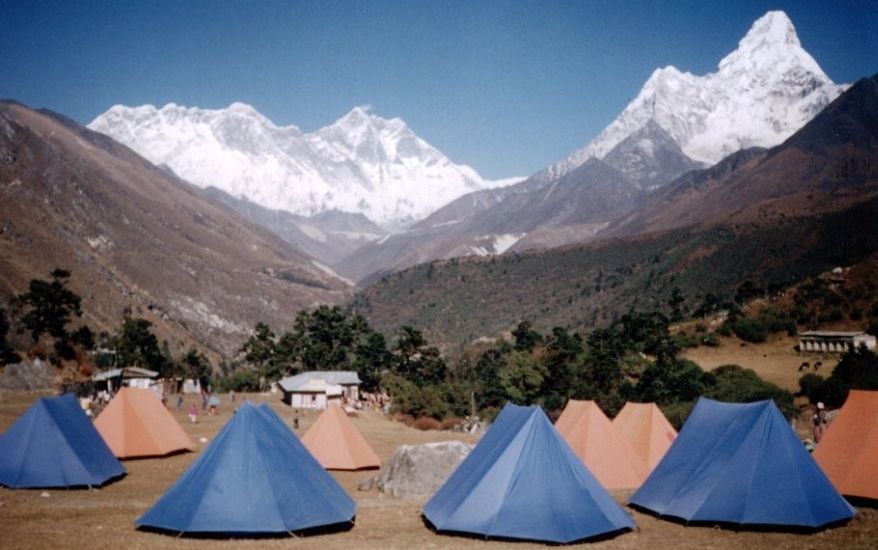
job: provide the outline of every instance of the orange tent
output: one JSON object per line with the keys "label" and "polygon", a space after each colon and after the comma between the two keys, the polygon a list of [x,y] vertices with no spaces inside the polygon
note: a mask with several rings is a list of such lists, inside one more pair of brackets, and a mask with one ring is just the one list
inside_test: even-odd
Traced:
{"label": "orange tent", "polygon": [[355,470],[373,468],[379,468],[381,464],[380,460],[363,437],[357,430],[341,407],[332,405],[327,407],[300,440],[324,468],[336,470]]}
{"label": "orange tent", "polygon": [[611,424],[618,433],[629,441],[637,454],[647,464],[648,472],[652,471],[668,450],[676,437],[677,433],[658,407],[653,403],[640,403],[628,402],[614,419]]}
{"label": "orange tent", "polygon": [[128,458],[162,456],[181,450],[191,450],[195,447],[182,428],[162,403],[158,395],[153,390],[123,387],[95,420],[95,426],[114,454],[120,458]]}
{"label": "orange tent", "polygon": [[828,427],[822,441],[813,453],[814,458],[841,494],[878,500],[878,392],[870,391],[851,390],[845,403],[836,417]]}
{"label": "orange tent", "polygon": [[594,401],[586,401],[570,400],[556,423],[556,428],[575,453],[602,485],[608,489],[627,489],[639,487],[649,472],[645,461],[636,453],[631,444],[614,429],[611,422]]}

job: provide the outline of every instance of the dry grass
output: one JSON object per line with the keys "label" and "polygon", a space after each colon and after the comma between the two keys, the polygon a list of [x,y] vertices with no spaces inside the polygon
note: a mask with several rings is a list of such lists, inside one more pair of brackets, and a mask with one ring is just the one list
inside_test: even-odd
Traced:
{"label": "dry grass", "polygon": [[813,369],[803,372],[798,372],[798,368],[804,360],[813,365],[817,361],[824,363],[818,374],[827,378],[840,359],[837,354],[803,354],[795,351],[794,346],[798,343],[798,339],[793,337],[773,335],[766,342],[759,344],[746,343],[736,338],[721,338],[719,347],[702,346],[684,350],[680,355],[697,363],[705,370],[710,370],[725,364],[736,364],[742,367],[752,369],[762,378],[792,392],[799,391],[798,380],[807,372],[814,373]]}
{"label": "dry grass", "polygon": [[[180,538],[135,530],[133,524],[183,472],[207,444],[197,443],[202,436],[210,440],[230,417],[228,402],[224,399],[222,413],[213,417],[201,416],[197,425],[189,424],[186,415],[188,400],[181,411],[172,411],[196,443],[199,451],[162,459],[125,461],[129,473],[126,477],[99,490],[50,490],[48,498],[40,497],[42,491],[0,489],[0,548],[133,548],[137,549],[186,548],[378,548],[382,549],[435,547],[484,549],[511,546],[518,549],[544,547],[533,543],[513,543],[438,535],[424,526],[419,511],[422,503],[405,501],[375,491],[357,492],[358,481],[376,472],[337,472],[332,474],[358,502],[356,526],[350,531],[302,538],[248,539],[228,541]],[[698,527],[687,527],[654,518],[629,509],[640,529],[589,546],[612,548],[874,548],[878,543],[878,509],[862,509],[856,519],[847,526],[809,535],[785,533],[759,533]],[[474,440],[471,436],[446,432],[420,431],[386,419],[377,413],[367,412],[352,420],[384,461],[400,443],[414,444],[445,439]],[[0,430],[5,430],[38,396],[31,394],[2,394],[0,398]],[[267,401],[291,426],[294,413],[272,396],[248,396],[256,402]],[[317,417],[313,412],[300,415],[300,436]],[[630,492],[618,492],[613,495],[623,504]]]}

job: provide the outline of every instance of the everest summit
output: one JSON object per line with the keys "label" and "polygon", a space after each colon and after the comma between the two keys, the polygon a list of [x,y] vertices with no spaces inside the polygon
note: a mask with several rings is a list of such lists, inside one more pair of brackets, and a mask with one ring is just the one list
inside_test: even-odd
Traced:
{"label": "everest summit", "polygon": [[779,144],[810,120],[848,86],[834,84],[814,60],[802,47],[792,23],[783,11],[771,11],[755,21],[736,49],[719,62],[718,71],[699,77],[671,66],[655,70],[636,97],[612,123],[587,145],[545,171],[540,178],[553,179],[571,171],[591,157],[602,158],[621,142],[653,120],[671,136],[689,158],[710,165],[741,149],[755,146],[768,147]]}
{"label": "everest summit", "polygon": [[218,110],[182,107],[172,103],[158,109],[150,105],[136,107],[114,106],[89,124],[90,129],[103,133],[126,145],[155,164],[167,166],[182,178],[201,187],[213,186],[229,194],[269,208],[310,216],[333,210],[362,214],[385,227],[401,226],[424,217],[449,202],[467,193],[511,182],[492,182],[484,180],[471,167],[454,164],[442,153],[420,138],[399,118],[383,119],[358,106],[333,124],[311,133],[304,133],[294,126],[279,127],[248,105],[239,102]]}

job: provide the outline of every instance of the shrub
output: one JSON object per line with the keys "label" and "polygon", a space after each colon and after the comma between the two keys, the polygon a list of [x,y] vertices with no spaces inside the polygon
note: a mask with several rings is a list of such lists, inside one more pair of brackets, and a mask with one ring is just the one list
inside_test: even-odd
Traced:
{"label": "shrub", "polygon": [[830,379],[838,379],[853,389],[878,390],[878,354],[862,347],[843,354],[839,363],[833,371]]}
{"label": "shrub", "polygon": [[416,429],[423,431],[432,430],[438,430],[442,428],[442,424],[437,420],[433,418],[427,416],[423,416],[416,419],[412,425]]}
{"label": "shrub", "polygon": [[727,321],[722,324],[718,328],[716,332],[721,335],[727,337],[732,335],[732,323]]}
{"label": "shrub", "polygon": [[410,415],[414,417],[429,416],[440,420],[449,414],[449,406],[443,399],[438,388],[431,386],[418,386],[398,375],[390,374],[384,377],[382,383],[392,397],[394,412]]}
{"label": "shrub", "polygon": [[238,392],[251,392],[260,391],[260,377],[258,372],[254,371],[237,371],[226,377],[220,378],[216,381],[216,385],[219,390],[223,392],[227,392],[231,390]]}
{"label": "shrub", "polygon": [[800,394],[808,397],[813,402],[817,402],[817,393],[819,388],[825,381],[825,379],[816,373],[807,373],[799,379]]}
{"label": "shrub", "polygon": [[481,420],[488,422],[493,422],[498,415],[501,409],[498,407],[487,407],[482,409],[480,413]]}
{"label": "shrub", "polygon": [[706,335],[702,338],[701,343],[706,346],[713,347],[719,347],[720,343],[717,333],[711,332]]}
{"label": "shrub", "polygon": [[694,401],[703,393],[705,388],[713,384],[713,374],[704,372],[696,363],[686,360],[679,360],[666,363],[653,362],[645,369],[634,390],[637,400],[648,402],[653,401],[661,405],[668,405],[678,402]]}
{"label": "shrub", "polygon": [[757,319],[749,319],[745,318],[739,320],[735,323],[733,328],[734,332],[738,337],[747,342],[756,343],[764,342],[767,337],[768,332],[764,324]]}
{"label": "shrub", "polygon": [[812,402],[822,401],[828,406],[833,408],[840,407],[845,402],[849,389],[878,390],[878,355],[871,351],[861,348],[844,353],[839,363],[833,371],[829,378],[825,380],[814,374],[807,374],[800,379],[799,383],[802,393],[808,396]]}
{"label": "shrub", "polygon": [[678,431],[680,430],[694,407],[696,401],[688,401],[686,402],[678,402],[661,407],[664,414],[673,427]]}
{"label": "shrub", "polygon": [[674,336],[673,339],[675,344],[680,348],[693,348],[698,347],[699,343],[700,343],[699,338],[683,333]]}
{"label": "shrub", "polygon": [[441,422],[441,429],[446,431],[450,431],[456,429],[464,421],[460,418],[454,417],[446,419]]}
{"label": "shrub", "polygon": [[796,412],[793,396],[790,392],[762,379],[752,369],[745,369],[737,365],[723,365],[711,371],[714,377],[714,382],[705,392],[705,396],[722,401],[737,403],[745,403],[772,399],[786,418],[791,418]]}
{"label": "shrub", "polygon": [[842,320],[844,316],[843,313],[839,307],[833,307],[828,311],[821,314],[818,319],[822,323],[837,322]]}
{"label": "shrub", "polygon": [[842,406],[846,400],[850,387],[844,382],[835,377],[830,377],[815,390],[815,395],[811,398],[813,402],[823,401],[828,408],[837,408]]}
{"label": "shrub", "polygon": [[415,418],[409,415],[405,414],[398,413],[392,416],[393,420],[394,420],[403,424],[410,427],[414,424]]}
{"label": "shrub", "polygon": [[756,343],[764,342],[769,334],[785,331],[788,335],[793,336],[797,333],[797,321],[790,313],[782,313],[772,308],[765,308],[756,317],[731,319],[724,324],[719,332],[724,335],[730,335],[726,333],[734,332],[738,337],[747,342]]}

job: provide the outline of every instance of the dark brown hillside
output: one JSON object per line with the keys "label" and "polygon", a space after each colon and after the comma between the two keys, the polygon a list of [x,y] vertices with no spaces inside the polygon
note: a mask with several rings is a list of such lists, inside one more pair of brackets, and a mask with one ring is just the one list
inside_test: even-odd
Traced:
{"label": "dark brown hillside", "polygon": [[878,74],[870,78],[860,80],[845,93],[843,101],[836,100],[814,118],[809,124],[790,138],[784,145],[812,153],[824,153],[838,146],[852,146],[860,149],[871,150],[878,148]]}
{"label": "dark brown hillside", "polygon": [[13,102],[0,104],[0,303],[25,289],[30,278],[44,278],[56,265],[72,271],[71,288],[82,296],[86,320],[95,330],[115,330],[125,307],[155,323],[160,336],[175,346],[196,341],[218,353],[232,354],[257,320],[286,325],[298,309],[318,303],[343,301],[348,294],[346,284],[314,266],[310,258],[276,236],[244,220],[229,209],[204,197],[198,190],[159,169],[115,141],[92,132],[59,115],[34,111]]}
{"label": "dark brown hillside", "polygon": [[648,236],[540,252],[509,254],[492,259],[470,258],[424,264],[385,277],[357,294],[353,307],[382,330],[393,330],[404,323],[417,326],[449,350],[483,336],[492,337],[511,329],[525,318],[544,331],[556,325],[579,330],[602,326],[633,308],[643,311],[669,309],[667,303],[675,286],[679,288],[693,310],[707,293],[731,297],[740,284],[749,280],[764,288],[784,287],[837,266],[850,266],[878,253],[878,197],[841,212],[788,219],[773,225],[746,224],[699,229],[681,229]]}

